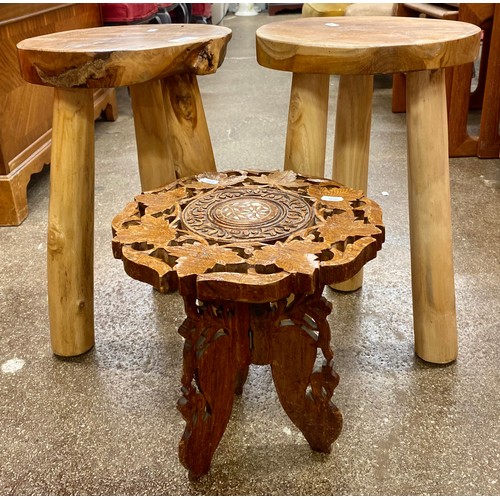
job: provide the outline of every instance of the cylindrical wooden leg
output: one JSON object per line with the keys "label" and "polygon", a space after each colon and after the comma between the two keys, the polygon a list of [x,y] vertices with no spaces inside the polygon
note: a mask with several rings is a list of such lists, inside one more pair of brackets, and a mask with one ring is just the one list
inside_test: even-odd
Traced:
{"label": "cylindrical wooden leg", "polygon": [[319,74],[293,73],[285,151],[284,168],[308,175],[320,177],[324,177],[324,169],[326,144],[329,88],[329,75]]}
{"label": "cylindrical wooden leg", "polygon": [[407,116],[410,231],[415,349],[418,356],[427,361],[435,363],[447,363],[456,359],[458,350],[456,320],[452,243],[446,103],[444,70],[409,72],[407,78]]}
{"label": "cylindrical wooden leg", "polygon": [[164,106],[170,136],[169,140],[171,144],[176,174],[178,178],[216,170],[216,165],[208,127],[197,80],[195,75],[187,74],[171,75],[163,80]]}
{"label": "cylindrical wooden leg", "polygon": [[[340,77],[338,94],[332,175],[333,179],[351,188],[362,190],[366,195],[367,189],[371,121],[373,86],[373,75],[344,75]],[[353,291],[358,289],[362,286],[363,276],[362,270],[349,280],[332,286],[335,290],[346,291]]]}
{"label": "cylindrical wooden leg", "polygon": [[53,118],[47,255],[48,285],[48,300],[53,353],[63,356],[75,356],[88,351],[94,344],[93,305],[93,250],[94,216],[94,146],[93,91],[85,89],[72,90],[66,89],[55,89]]}
{"label": "cylindrical wooden leg", "polygon": [[164,110],[162,89],[160,80],[148,82],[131,86],[130,90],[134,120],[137,146],[139,170],[142,190],[147,191],[161,187],[168,184],[176,179],[171,144],[172,139],[167,126],[167,122]]}

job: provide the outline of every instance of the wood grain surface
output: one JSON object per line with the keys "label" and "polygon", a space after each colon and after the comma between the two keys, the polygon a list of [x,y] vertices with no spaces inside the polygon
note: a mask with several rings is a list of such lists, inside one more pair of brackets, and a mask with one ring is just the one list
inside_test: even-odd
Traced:
{"label": "wood grain surface", "polygon": [[223,61],[227,43],[231,37],[231,30],[225,27],[192,24],[188,25],[168,24],[164,25],[142,25],[112,26],[63,32],[45,35],[24,40],[17,44],[22,76],[26,81],[37,84],[58,87],[86,87],[90,88],[127,86],[178,73],[207,74],[214,73]]}
{"label": "wood grain surface", "polygon": [[269,68],[297,73],[360,74],[389,73],[430,69],[459,65],[475,60],[478,55],[480,42],[480,29],[476,26],[466,23],[431,19],[388,17],[379,16],[369,17],[358,17],[304,18],[270,23],[259,28],[256,33],[257,43],[257,60],[261,65]]}

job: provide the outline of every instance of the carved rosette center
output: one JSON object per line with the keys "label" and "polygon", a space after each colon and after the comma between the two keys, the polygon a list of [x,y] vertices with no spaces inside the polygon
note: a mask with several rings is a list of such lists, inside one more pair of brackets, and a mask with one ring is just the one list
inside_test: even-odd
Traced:
{"label": "carved rosette center", "polygon": [[292,234],[311,225],[313,218],[313,209],[304,198],[290,192],[286,192],[273,188],[263,188],[233,187],[213,191],[191,201],[185,208],[181,217],[183,228],[206,238],[222,242],[245,241],[271,242],[285,239]]}

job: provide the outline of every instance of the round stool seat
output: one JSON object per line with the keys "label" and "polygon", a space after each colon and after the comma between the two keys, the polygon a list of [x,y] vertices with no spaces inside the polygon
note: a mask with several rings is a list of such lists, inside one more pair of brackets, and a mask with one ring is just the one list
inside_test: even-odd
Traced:
{"label": "round stool seat", "polygon": [[202,25],[169,25],[158,25],[109,26],[98,28],[75,30],[50,34],[24,40],[17,44],[22,77],[29,83],[66,88],[103,88],[125,86],[141,83],[175,74],[184,73],[199,75],[214,73],[223,62],[226,46],[231,37],[231,30],[225,27]]}
{"label": "round stool seat", "polygon": [[304,18],[267,24],[257,29],[257,58],[260,65],[273,69],[298,73],[343,74],[379,74],[434,69],[464,64],[473,61],[478,55],[480,40],[480,28],[467,23],[430,19],[373,16],[359,17],[322,17]]}
{"label": "round stool seat", "polygon": [[375,257],[384,240],[381,208],[358,190],[349,189],[331,180],[310,178],[291,172],[279,172],[229,171],[224,173],[209,173],[180,179],[162,189],[137,196],[113,221],[113,248],[115,257],[123,260],[126,271],[134,278],[150,284],[163,293],[183,290],[182,281],[190,282],[189,277],[196,276],[196,296],[203,300],[212,299],[259,303],[279,300],[298,291],[312,294],[318,286],[341,282],[355,275],[364,264]]}

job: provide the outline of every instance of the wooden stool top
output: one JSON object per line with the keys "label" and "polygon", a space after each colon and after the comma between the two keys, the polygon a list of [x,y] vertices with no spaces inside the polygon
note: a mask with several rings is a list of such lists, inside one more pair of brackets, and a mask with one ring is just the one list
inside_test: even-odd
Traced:
{"label": "wooden stool top", "polygon": [[31,83],[56,87],[71,88],[93,88],[126,86],[145,82],[177,73],[206,74],[214,73],[223,61],[227,44],[231,37],[231,30],[225,27],[195,24],[183,25],[178,24],[154,25],[141,25],[113,26],[75,30],[44,35],[24,40],[17,44],[21,73],[24,79]]}
{"label": "wooden stool top", "polygon": [[365,263],[375,257],[384,240],[381,209],[376,203],[363,196],[362,192],[344,187],[330,180],[304,177],[291,171],[279,172],[230,171],[223,173],[207,173],[178,180],[161,189],[137,196],[113,221],[113,255],[123,260],[126,272],[134,278],[150,284],[163,293],[179,290],[183,295],[194,294],[201,300],[228,300],[241,302],[260,303],[276,301],[298,292],[313,293],[319,286],[345,281],[357,273]]}
{"label": "wooden stool top", "polygon": [[392,73],[410,71],[434,69],[464,64],[474,60],[478,57],[480,42],[480,29],[476,26],[462,22],[431,19],[375,16],[371,17],[319,17],[295,19],[267,24],[257,29],[257,61],[263,66],[273,69],[299,73],[362,74]]}

